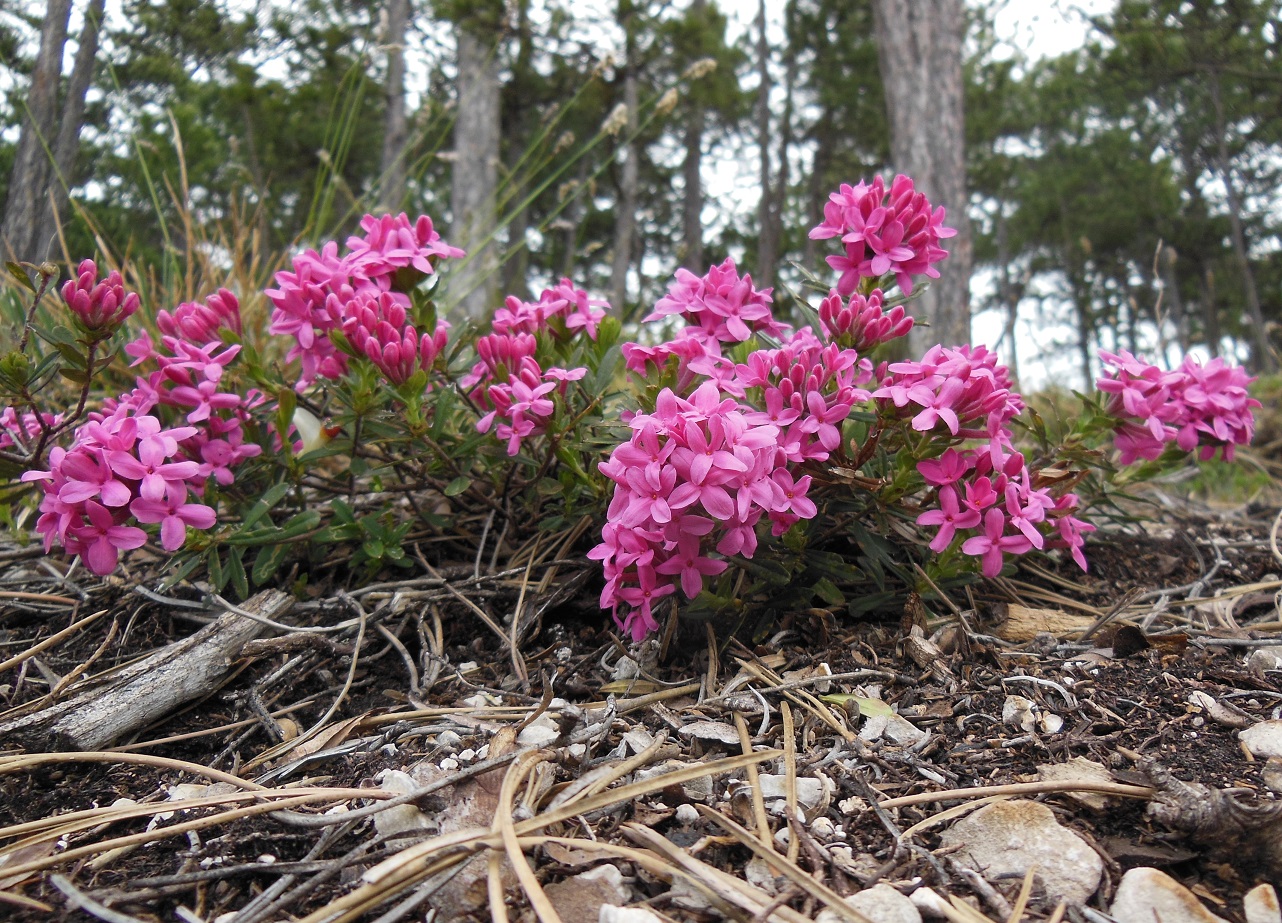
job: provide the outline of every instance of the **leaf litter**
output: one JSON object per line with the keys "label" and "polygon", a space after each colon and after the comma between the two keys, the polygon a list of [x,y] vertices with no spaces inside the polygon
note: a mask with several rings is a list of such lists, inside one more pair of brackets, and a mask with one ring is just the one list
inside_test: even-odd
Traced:
{"label": "leaf litter", "polygon": [[[1281,555],[1271,517],[1248,508],[1233,515],[1183,513],[1178,528],[1107,536],[1094,545],[1089,578],[1031,564],[955,599],[908,600],[902,619],[841,623],[830,609],[791,613],[760,643],[719,636],[714,625],[679,625],[664,644],[627,647],[603,625],[589,573],[567,560],[527,557],[491,574],[468,564],[345,591],[315,589],[266,616],[182,589],[160,593],[144,572],[92,583],[20,547],[0,547],[0,905],[6,919],[41,920],[75,909],[81,918],[120,921],[173,919],[226,923],[434,920],[806,920],[1091,921],[1132,916],[1278,923],[1270,882],[1282,881],[1282,754],[1275,742],[1282,715]],[[41,717],[114,704],[135,666],[228,616],[259,622],[195,694],[90,750],[69,751]]]}

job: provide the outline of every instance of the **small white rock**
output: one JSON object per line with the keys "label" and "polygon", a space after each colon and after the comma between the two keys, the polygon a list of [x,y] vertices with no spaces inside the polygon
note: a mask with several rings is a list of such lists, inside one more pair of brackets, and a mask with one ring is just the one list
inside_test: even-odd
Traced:
{"label": "small white rock", "polygon": [[694,806],[688,803],[682,803],[675,810],[675,819],[679,823],[687,826],[697,822],[700,818],[699,812]]}
{"label": "small white rock", "polygon": [[1273,886],[1269,884],[1260,884],[1251,890],[1245,895],[1243,905],[1244,915],[1248,923],[1282,923],[1282,910],[1279,906],[1279,898]]}
{"label": "small white rock", "polygon": [[1272,757],[1282,757],[1282,720],[1274,719],[1265,721],[1240,731],[1238,736],[1244,745],[1257,757],[1265,759]]}
{"label": "small white rock", "polygon": [[1156,869],[1140,867],[1126,871],[1119,885],[1109,913],[1119,923],[1152,923],[1156,920],[1166,923],[1225,923],[1224,919],[1208,911],[1194,894],[1173,878]]}
{"label": "small white rock", "polygon": [[736,745],[740,742],[738,731],[730,725],[725,723],[707,720],[699,720],[681,727],[678,732],[681,736],[716,742],[725,744]]}
{"label": "small white rock", "polygon": [[602,905],[597,923],[663,923],[663,919],[646,907],[619,907],[607,905]]}
{"label": "small white rock", "polygon": [[[921,923],[921,914],[913,902],[888,884],[882,883],[844,898],[845,902],[853,909],[875,923]],[[831,909],[825,909],[818,914],[815,923],[845,923],[846,918]]]}
{"label": "small white rock", "polygon": [[903,747],[910,747],[922,741],[928,736],[928,732],[918,728],[900,715],[892,714],[890,715],[872,715],[865,722],[859,733],[861,739],[871,742],[883,739],[892,744]]}
{"label": "small white rock", "polygon": [[923,916],[938,918],[949,918],[950,914],[954,908],[937,893],[928,887],[920,887],[913,891],[908,897]]}
{"label": "small white rock", "polygon": [[810,834],[821,842],[826,842],[835,838],[836,828],[832,821],[826,817],[818,817],[810,825]]}
{"label": "small white rock", "polygon": [[459,769],[459,762],[453,758],[446,758],[440,761],[439,767],[441,770],[448,771],[453,771]]}
{"label": "small white rock", "polygon": [[528,748],[537,748],[550,745],[561,736],[560,730],[554,721],[546,716],[541,716],[523,729],[516,739],[518,745]]}
{"label": "small white rock", "polygon": [[1271,670],[1282,670],[1282,655],[1269,648],[1261,648],[1252,652],[1247,659],[1247,667],[1255,672],[1260,673]]}
{"label": "small white rock", "polygon": [[1020,728],[1027,733],[1032,733],[1037,729],[1038,723],[1039,706],[1031,700],[1023,696],[1017,695],[1008,695],[1003,703],[1002,719],[1003,723]]}
{"label": "small white rock", "polygon": [[[812,808],[818,805],[824,794],[824,787],[820,780],[812,777],[798,777],[796,781],[797,803],[806,808]],[[763,774],[759,775],[760,790],[763,799],[786,799],[787,777],[783,775]]]}
{"label": "small white rock", "polygon": [[475,750],[468,748],[460,752],[456,757],[462,762],[468,762],[474,760],[476,756]]}

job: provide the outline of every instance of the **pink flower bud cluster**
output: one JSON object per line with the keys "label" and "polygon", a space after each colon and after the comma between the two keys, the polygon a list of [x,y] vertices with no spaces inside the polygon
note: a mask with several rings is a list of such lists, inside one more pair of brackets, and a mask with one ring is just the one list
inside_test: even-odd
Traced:
{"label": "pink flower bud cluster", "polygon": [[841,273],[837,288],[842,295],[849,295],[857,289],[861,279],[879,279],[888,273],[893,273],[900,288],[906,294],[912,292],[914,276],[939,277],[934,265],[948,255],[938,241],[956,235],[956,230],[943,225],[945,210],[942,206],[933,210],[923,193],[917,192],[911,179],[903,175],[897,175],[888,193],[880,176],[870,184],[861,181],[855,188],[843,183],[825,206],[823,221],[809,233],[811,239],[839,238],[844,246],[844,254],[825,258],[831,267]]}
{"label": "pink flower bud cluster", "polygon": [[135,549],[146,542],[146,533],[132,522],[159,524],[162,548],[174,552],[185,542],[187,525],[206,530],[217,520],[213,508],[189,501],[191,490],[204,485],[200,464],[185,458],[180,444],[195,435],[195,426],[165,428],[158,418],[122,403],[112,413],[78,427],[71,449],[55,447],[50,451],[48,471],[30,471],[23,475],[23,481],[39,481],[44,491],[36,529],[43,534],[46,553],[56,539],[68,553],[81,555],[91,572],[104,576],[116,568],[120,551]]}
{"label": "pink flower bud cluster", "polygon": [[243,333],[242,328],[239,301],[233,293],[224,288],[209,296],[204,303],[192,302],[179,304],[172,313],[163,309],[157,312],[156,323],[161,333],[191,343],[201,344],[216,341],[220,338],[219,330],[225,328],[239,337]]}
{"label": "pink flower bud cluster", "polygon": [[942,555],[960,537],[962,553],[980,558],[982,572],[990,578],[1001,573],[1004,557],[1052,547],[1065,547],[1083,570],[1087,565],[1081,550],[1085,534],[1095,528],[1073,516],[1079,499],[1069,492],[1055,498],[1049,487],[1034,487],[1035,477],[1027,467],[1024,456],[1013,448],[1010,421],[1023,410],[1023,400],[1013,390],[1008,371],[986,347],[963,346],[953,349],[935,346],[918,362],[894,362],[882,368],[882,387],[873,393],[884,411],[910,420],[913,430],[936,433],[948,440],[982,440],[978,445],[949,447],[940,456],[919,461],[916,468],[927,483],[935,488],[938,507],[919,514],[917,524],[938,528],[929,548]]}
{"label": "pink flower bud cluster", "polygon": [[569,279],[563,279],[553,288],[544,290],[538,302],[528,303],[510,296],[492,320],[492,333],[477,340],[478,360],[460,383],[476,405],[487,411],[476,426],[482,434],[493,429],[497,437],[506,442],[508,455],[517,456],[525,439],[544,433],[556,412],[556,397],[564,398],[570,382],[580,380],[588,373],[586,367],[565,368],[551,364],[545,369],[536,357],[542,343],[551,346],[581,332],[594,339],[608,302],[591,299],[585,291],[575,288]]}
{"label": "pink flower bud cluster", "polygon": [[783,521],[812,518],[818,510],[807,496],[811,477],[794,478],[778,445],[779,428],[773,424],[749,422],[751,409],[721,392],[714,382],[704,382],[687,401],[665,388],[659,393],[654,413],[635,413],[628,422],[633,434],[599,468],[616,484],[601,542],[588,555],[602,562],[606,579],[601,605],[612,610],[617,625],[637,641],[658,627],[653,607],[679,585],[688,599],[697,596],[705,577],[723,573],[728,562],[711,554],[753,556],[757,547],[756,526],[764,514]]}
{"label": "pink flower bud cluster", "polygon": [[0,408],[0,450],[16,448],[28,454],[40,439],[43,428],[54,428],[64,419],[61,414],[42,413],[40,418],[30,411],[19,414],[13,407]]}
{"label": "pink flower bud cluster", "polygon": [[778,446],[789,463],[798,464],[808,461],[826,461],[841,443],[841,427],[855,404],[868,401],[871,394],[859,386],[873,380],[871,362],[860,358],[856,350],[842,348],[835,344],[823,345],[807,330],[779,349],[754,351],[737,369],[738,394],[752,394],[754,409],[745,416],[751,424],[773,424],[779,431]]}
{"label": "pink flower bud cluster", "polygon": [[1201,446],[1199,454],[1204,461],[1221,452],[1224,460],[1232,460],[1236,446],[1250,443],[1254,430],[1253,409],[1261,404],[1248,396],[1247,387],[1253,380],[1240,367],[1229,366],[1217,357],[1204,366],[1192,357],[1186,357],[1178,370],[1166,372],[1122,350],[1116,354],[1100,351],[1100,356],[1108,371],[1096,383],[1099,390],[1109,395],[1106,411],[1117,420],[1113,437],[1123,466],[1141,459],[1155,460],[1171,442],[1187,453]]}
{"label": "pink flower bud cluster", "polygon": [[420,333],[407,319],[407,312],[391,293],[385,292],[375,295],[365,292],[357,295],[347,304],[342,325],[343,333],[356,351],[367,357],[390,383],[403,386],[418,370],[429,374],[446,346],[449,324],[439,320],[434,333]]}
{"label": "pink flower bud cluster", "polygon": [[905,312],[903,306],[896,306],[887,312],[883,310],[883,292],[878,288],[866,296],[856,293],[851,294],[848,301],[835,289],[820,303],[819,316],[824,333],[837,344],[863,354],[884,343],[907,334],[914,326],[914,319]]}
{"label": "pink flower bud cluster", "polygon": [[113,331],[126,319],[137,311],[140,302],[137,293],[126,292],[119,272],[112,270],[102,282],[98,280],[99,271],[94,260],[86,259],[79,264],[75,278],[66,282],[61,289],[61,297],[88,331],[109,333]]}
{"label": "pink flower bud cluster", "polygon": [[[294,337],[295,344],[287,355],[287,361],[300,360],[299,391],[306,389],[318,378],[338,379],[346,372],[348,357],[337,349],[328,334],[341,329],[355,310],[358,296],[378,297],[388,293],[401,307],[409,308],[409,300],[400,290],[435,272],[435,265],[439,260],[463,257],[463,251],[443,243],[428,217],[423,216],[413,223],[403,214],[378,218],[367,214],[360,223],[365,235],[348,238],[348,252],[340,257],[337,242],[327,242],[319,252],[311,249],[293,258],[292,270],[276,273],[277,287],[264,292],[274,305],[269,332]],[[407,272],[418,277],[406,280],[401,275]]]}

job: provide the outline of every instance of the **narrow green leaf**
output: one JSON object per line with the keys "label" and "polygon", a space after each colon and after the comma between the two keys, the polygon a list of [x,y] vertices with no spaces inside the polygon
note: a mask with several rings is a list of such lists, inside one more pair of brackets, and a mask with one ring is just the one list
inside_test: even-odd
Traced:
{"label": "narrow green leaf", "polygon": [[284,544],[262,546],[258,553],[252,570],[252,578],[255,585],[262,586],[269,581],[284,562],[288,553],[288,546]]}
{"label": "narrow green leaf", "polygon": [[21,265],[12,261],[7,261],[6,266],[10,274],[15,281],[24,288],[35,295],[36,290],[28,274]]}
{"label": "narrow green leaf", "polygon": [[465,476],[461,476],[452,480],[445,488],[443,492],[446,497],[454,497],[459,495],[465,491],[471,486],[472,480]]}

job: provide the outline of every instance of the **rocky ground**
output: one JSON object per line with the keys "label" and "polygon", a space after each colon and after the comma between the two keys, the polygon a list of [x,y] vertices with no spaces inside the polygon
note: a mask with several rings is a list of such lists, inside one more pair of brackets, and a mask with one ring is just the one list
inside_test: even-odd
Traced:
{"label": "rocky ground", "polygon": [[975,585],[966,598],[926,605],[911,597],[901,616],[850,624],[824,609],[790,614],[770,638],[723,638],[707,625],[679,625],[662,641],[625,646],[595,608],[589,570],[571,562],[534,559],[494,575],[463,568],[294,601],[269,593],[233,610],[189,590],[160,594],[139,574],[99,584],[17,545],[0,550],[0,917],[15,920],[71,919],[220,921],[567,920],[1069,920],[1278,922],[1264,883],[1282,881],[1282,620],[1277,603],[1282,571],[1272,509],[1170,510],[1160,526],[1131,525],[1091,544],[1092,574],[1026,564],[1013,578]]}

